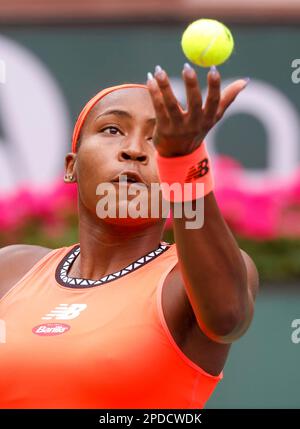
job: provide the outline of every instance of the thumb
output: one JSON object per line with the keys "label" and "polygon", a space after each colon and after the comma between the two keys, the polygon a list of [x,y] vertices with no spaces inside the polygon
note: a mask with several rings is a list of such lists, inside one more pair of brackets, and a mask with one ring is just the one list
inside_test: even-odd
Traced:
{"label": "thumb", "polygon": [[244,78],[246,79],[241,79],[237,80],[229,85],[222,91],[219,105],[218,110],[216,116],[218,122],[222,117],[228,108],[232,103],[240,92],[248,85],[250,79],[248,78]]}

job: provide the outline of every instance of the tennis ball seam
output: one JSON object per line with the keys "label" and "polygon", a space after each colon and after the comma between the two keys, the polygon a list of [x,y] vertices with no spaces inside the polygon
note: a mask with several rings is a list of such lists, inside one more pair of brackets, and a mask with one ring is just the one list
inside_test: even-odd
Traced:
{"label": "tennis ball seam", "polygon": [[219,33],[215,35],[209,43],[208,45],[201,54],[199,58],[199,61],[205,65],[205,63],[204,58],[206,54],[214,44],[219,36],[221,35],[221,31],[219,31]]}
{"label": "tennis ball seam", "polygon": [[[218,38],[223,36],[224,30],[226,29],[220,29],[219,34],[216,35],[212,41],[212,42],[209,43],[209,49],[205,49],[205,54],[203,53],[202,58],[202,62],[206,67],[205,55],[208,54],[209,54],[209,50],[213,48],[214,44],[216,43]],[[234,44],[233,46],[232,44],[232,48],[229,54],[225,59],[225,62],[231,54],[233,49]]]}

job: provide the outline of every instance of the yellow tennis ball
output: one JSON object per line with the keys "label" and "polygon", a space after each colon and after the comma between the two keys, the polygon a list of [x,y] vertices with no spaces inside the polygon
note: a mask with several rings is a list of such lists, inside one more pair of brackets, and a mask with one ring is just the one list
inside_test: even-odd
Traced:
{"label": "yellow tennis ball", "polygon": [[233,50],[234,42],[231,32],[224,24],[216,20],[208,19],[200,19],[193,22],[187,27],[182,36],[181,45],[185,56],[193,63],[203,67],[209,67],[213,65],[217,66],[226,61],[230,56]]}

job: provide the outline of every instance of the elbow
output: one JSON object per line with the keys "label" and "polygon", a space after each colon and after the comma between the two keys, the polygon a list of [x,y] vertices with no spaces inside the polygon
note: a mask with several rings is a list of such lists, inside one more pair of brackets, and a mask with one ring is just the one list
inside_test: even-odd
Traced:
{"label": "elbow", "polygon": [[201,326],[201,328],[208,337],[214,341],[221,344],[230,344],[239,339],[247,330],[251,322],[253,315],[253,310],[249,308],[247,311],[242,311],[234,309],[227,311],[221,315],[220,315],[203,329]]}

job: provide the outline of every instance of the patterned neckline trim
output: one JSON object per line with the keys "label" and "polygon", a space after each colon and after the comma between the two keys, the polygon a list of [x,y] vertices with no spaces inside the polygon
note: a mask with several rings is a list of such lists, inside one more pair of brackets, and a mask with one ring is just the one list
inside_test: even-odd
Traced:
{"label": "patterned neckline trim", "polygon": [[56,281],[62,286],[70,288],[88,288],[106,284],[119,278],[129,274],[145,265],[156,258],[170,247],[169,243],[161,243],[159,247],[145,255],[119,271],[107,275],[97,280],[92,280],[83,278],[69,277],[68,274],[76,258],[80,252],[80,245],[74,246],[64,257],[57,267],[55,274]]}

